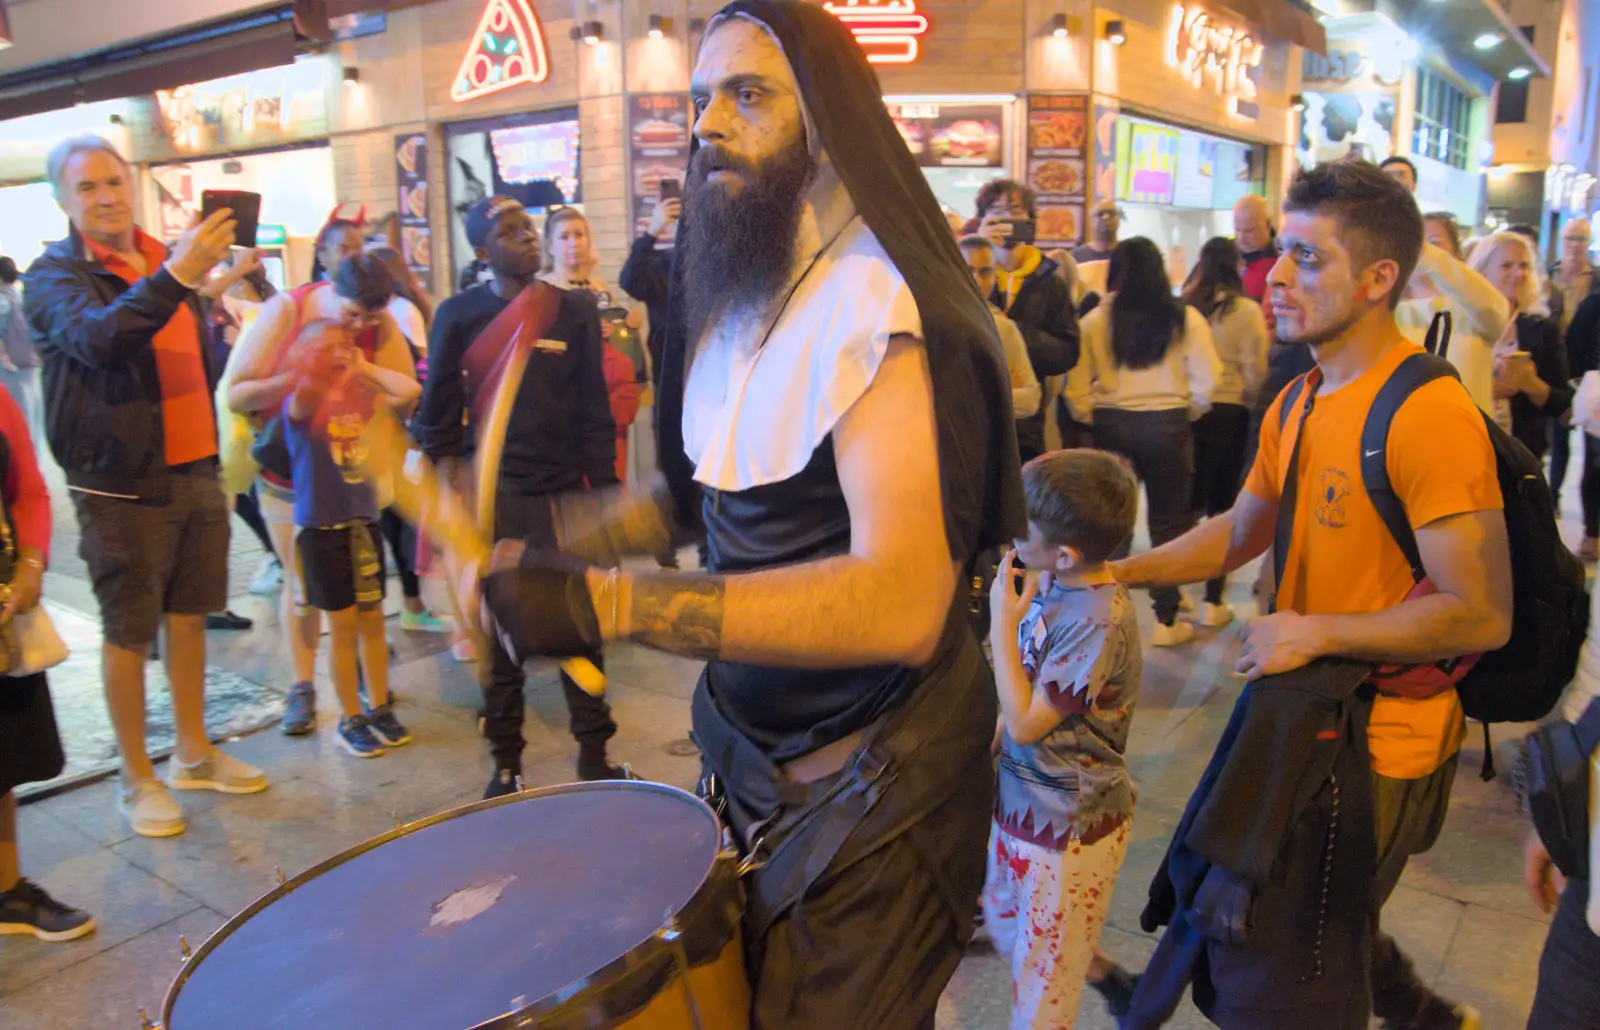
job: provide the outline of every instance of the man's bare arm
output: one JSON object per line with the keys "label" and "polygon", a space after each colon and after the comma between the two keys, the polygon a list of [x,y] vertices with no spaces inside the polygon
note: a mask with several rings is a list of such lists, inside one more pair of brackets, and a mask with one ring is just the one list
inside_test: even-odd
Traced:
{"label": "man's bare arm", "polygon": [[1200,582],[1230,573],[1262,554],[1272,544],[1278,505],[1241,489],[1233,508],[1227,513],[1207,520],[1199,526],[1165,545],[1112,564],[1112,571],[1121,583],[1138,588],[1181,585]]}
{"label": "man's bare arm", "polygon": [[1510,639],[1512,598],[1508,539],[1501,510],[1463,513],[1438,520],[1416,531],[1418,550],[1437,593],[1405,602],[1384,611],[1370,614],[1318,616],[1319,630],[1326,640],[1324,653],[1377,661],[1405,663],[1434,661],[1496,649]]}
{"label": "man's bare arm", "polygon": [[671,652],[697,657],[796,667],[831,667],[894,663],[919,666],[931,658],[944,627],[958,577],[945,534],[931,385],[925,351],[916,339],[894,338],[870,388],[833,429],[836,462],[852,525],[851,551],[843,556],[788,567],[734,575],[623,574],[617,584],[618,625],[612,627],[605,572],[591,574],[590,581],[601,623],[609,632]]}
{"label": "man's bare arm", "polygon": [[1381,662],[1409,664],[1435,661],[1492,650],[1503,645],[1510,636],[1512,603],[1509,551],[1503,513],[1494,509],[1440,518],[1416,531],[1418,551],[1437,593],[1405,601],[1378,613],[1306,616],[1288,610],[1251,622],[1237,670],[1251,678],[1285,672],[1327,655]]}
{"label": "man's bare arm", "polygon": [[276,412],[295,388],[295,375],[292,369],[277,371],[276,366],[281,354],[291,342],[287,338],[294,325],[294,301],[286,294],[279,294],[266,302],[256,319],[237,341],[226,374],[228,406],[234,413],[248,415],[264,412]]}

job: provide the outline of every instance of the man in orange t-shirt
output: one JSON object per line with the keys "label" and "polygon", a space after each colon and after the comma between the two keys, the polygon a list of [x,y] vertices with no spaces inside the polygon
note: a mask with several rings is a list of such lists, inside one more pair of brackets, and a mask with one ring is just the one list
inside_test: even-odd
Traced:
{"label": "man in orange t-shirt", "polygon": [[218,445],[212,393],[217,374],[203,345],[194,292],[233,244],[235,223],[224,209],[184,232],[172,252],[134,225],[132,176],[120,153],[98,136],[78,136],[61,141],[48,157],[49,180],[72,228],[68,238],[51,244],[27,273],[26,315],[43,360],[48,442],[66,477],[82,533],[82,551],[102,611],[105,692],[122,764],[121,809],[141,836],[173,836],[185,829],[181,810],[155,775],[145,742],[144,665],[164,619],[177,740],[166,786],[249,794],[266,788],[262,772],[212,747],[204,726],[205,619],[226,603],[229,511],[218,481]]}
{"label": "man in orange t-shirt", "polygon": [[[1249,678],[1286,672],[1328,655],[1417,667],[1498,648],[1508,639],[1512,620],[1509,552],[1493,453],[1480,415],[1460,382],[1446,378],[1421,387],[1399,408],[1386,442],[1388,474],[1414,531],[1431,590],[1415,589],[1411,572],[1364,490],[1360,474],[1362,425],[1379,389],[1402,360],[1420,350],[1398,332],[1392,311],[1419,256],[1423,237],[1422,218],[1409,194],[1369,163],[1336,162],[1298,174],[1288,193],[1279,240],[1282,256],[1267,278],[1280,339],[1310,344],[1318,364],[1280,429],[1281,395],[1264,418],[1257,460],[1233,510],[1162,547],[1117,565],[1118,577],[1135,586],[1193,583],[1234,570],[1266,551],[1273,541],[1279,501],[1298,436],[1297,498],[1276,613],[1252,621],[1237,669]],[[1380,931],[1378,915],[1411,856],[1430,849],[1442,825],[1463,734],[1463,716],[1455,690],[1449,688],[1420,700],[1379,694],[1368,722],[1378,854],[1372,889],[1373,934],[1370,978],[1374,1011],[1393,1030],[1477,1027],[1477,1013],[1442,1000],[1422,982],[1392,939]]]}

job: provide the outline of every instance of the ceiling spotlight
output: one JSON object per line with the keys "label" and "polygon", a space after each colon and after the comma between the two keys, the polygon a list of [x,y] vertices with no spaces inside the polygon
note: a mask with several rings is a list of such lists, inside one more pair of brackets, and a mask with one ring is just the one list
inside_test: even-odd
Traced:
{"label": "ceiling spotlight", "polygon": [[342,77],[344,85],[352,88],[358,85],[360,81],[360,73],[359,68],[351,66],[345,66],[342,70]]}
{"label": "ceiling spotlight", "polygon": [[571,29],[571,39],[580,40],[586,45],[595,46],[604,38],[604,27],[600,21],[585,21]]}
{"label": "ceiling spotlight", "polygon": [[650,14],[649,19],[648,37],[652,39],[661,39],[671,29],[671,23],[669,19],[657,14]]}
{"label": "ceiling spotlight", "polygon": [[1289,104],[1292,110],[1296,112],[1303,112],[1306,108],[1306,102],[1303,94],[1296,94],[1290,95]]}
{"label": "ceiling spotlight", "polygon": [[1125,45],[1126,39],[1123,20],[1119,19],[1113,19],[1106,22],[1104,30],[1104,38],[1115,46]]}
{"label": "ceiling spotlight", "polygon": [[1050,34],[1056,38],[1066,38],[1069,34],[1069,30],[1067,17],[1065,13],[1057,13],[1050,18],[1049,26]]}
{"label": "ceiling spotlight", "polygon": [[1498,46],[1504,40],[1502,34],[1498,32],[1485,32],[1474,39],[1473,46],[1480,51],[1485,50],[1490,50]]}
{"label": "ceiling spotlight", "polygon": [[1526,80],[1531,74],[1531,69],[1525,66],[1518,66],[1511,69],[1507,74],[1507,78],[1514,81]]}

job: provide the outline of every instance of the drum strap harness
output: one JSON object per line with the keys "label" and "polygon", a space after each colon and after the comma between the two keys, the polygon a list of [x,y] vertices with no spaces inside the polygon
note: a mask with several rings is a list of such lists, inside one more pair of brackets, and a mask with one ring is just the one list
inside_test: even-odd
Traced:
{"label": "drum strap harness", "polygon": [[[761,937],[842,857],[842,869],[893,841],[951,795],[950,770],[966,767],[943,741],[950,737],[949,722],[964,717],[982,658],[970,633],[963,632],[958,643],[907,703],[872,727],[840,772],[805,785],[789,781],[775,763],[722,714],[703,679],[693,698],[695,736],[706,758],[707,771],[698,788],[743,845],[749,928]],[[954,889],[943,880],[937,861],[928,864],[953,912],[957,908]],[[892,806],[879,812],[885,794],[899,781]],[[911,770],[911,760],[926,750],[926,762]],[[983,728],[985,752],[990,730]]]}

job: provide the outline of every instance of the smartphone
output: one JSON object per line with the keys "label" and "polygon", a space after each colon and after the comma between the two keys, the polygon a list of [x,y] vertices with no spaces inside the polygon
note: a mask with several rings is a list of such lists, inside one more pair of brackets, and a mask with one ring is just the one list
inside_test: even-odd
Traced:
{"label": "smartphone", "polygon": [[1011,231],[1006,240],[1006,247],[1010,248],[1020,244],[1033,244],[1036,239],[1036,222],[1030,218],[1011,222]]}
{"label": "smartphone", "polygon": [[219,209],[229,208],[237,224],[235,246],[251,248],[256,246],[261,204],[261,194],[248,191],[222,190],[206,190],[202,192],[200,217],[202,221]]}
{"label": "smartphone", "polygon": [[663,201],[671,199],[681,199],[682,193],[682,183],[676,179],[660,179],[659,190],[659,199]]}

